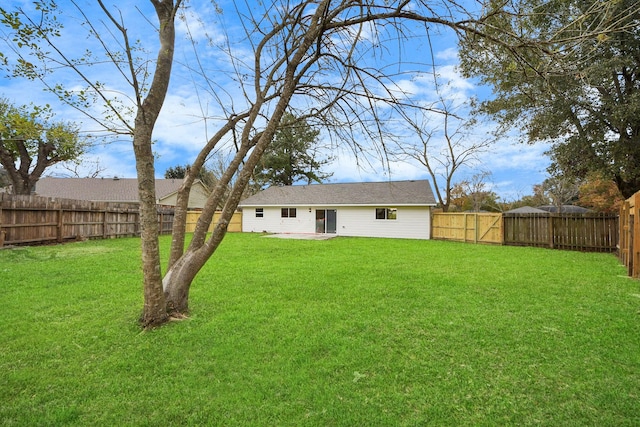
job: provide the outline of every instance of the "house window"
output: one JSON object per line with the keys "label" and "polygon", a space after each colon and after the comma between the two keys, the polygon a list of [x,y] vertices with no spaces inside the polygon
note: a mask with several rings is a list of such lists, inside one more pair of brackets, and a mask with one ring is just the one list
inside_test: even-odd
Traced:
{"label": "house window", "polygon": [[264,209],[262,208],[256,208],[255,211],[255,217],[258,218],[263,218],[264,216]]}
{"label": "house window", "polygon": [[375,212],[376,216],[376,219],[383,220],[395,220],[397,217],[397,209],[395,208],[376,208]]}
{"label": "house window", "polygon": [[281,217],[284,218],[296,218],[297,214],[296,208],[282,208],[281,211]]}

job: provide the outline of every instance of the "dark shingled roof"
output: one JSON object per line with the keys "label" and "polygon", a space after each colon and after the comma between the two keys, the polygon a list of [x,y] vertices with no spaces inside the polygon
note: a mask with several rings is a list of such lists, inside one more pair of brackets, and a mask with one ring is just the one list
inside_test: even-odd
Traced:
{"label": "dark shingled roof", "polygon": [[[109,202],[138,202],[138,196],[137,179],[117,178],[60,178],[46,177],[39,180],[36,185],[35,194],[41,196],[55,198]],[[175,192],[179,189],[182,180],[178,179],[156,179],[156,189],[157,199],[163,198]]]}
{"label": "dark shingled roof", "polygon": [[524,206],[522,207],[517,208],[503,212],[506,213],[527,214],[536,213],[542,213],[546,214],[549,212],[533,207],[528,206]]}
{"label": "dark shingled roof", "polygon": [[[588,213],[592,211],[583,207],[572,205],[561,205],[561,213],[575,213],[579,214]],[[537,208],[547,212],[554,213],[558,212],[557,206],[551,205],[544,205]]]}
{"label": "dark shingled roof", "polygon": [[436,202],[430,184],[428,180],[412,180],[410,181],[398,181],[328,184],[299,185],[268,188],[242,201],[239,206],[246,206],[323,205],[351,205],[422,206],[435,206]]}

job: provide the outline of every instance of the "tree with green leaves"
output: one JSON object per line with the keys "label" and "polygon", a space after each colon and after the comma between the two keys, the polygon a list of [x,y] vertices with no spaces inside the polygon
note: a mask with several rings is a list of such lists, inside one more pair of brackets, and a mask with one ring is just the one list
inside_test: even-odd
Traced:
{"label": "tree with green leaves", "polygon": [[255,170],[254,179],[257,184],[263,187],[267,185],[276,186],[289,186],[301,180],[307,183],[316,182],[320,183],[332,176],[332,173],[323,173],[321,168],[331,162],[332,158],[318,158],[318,137],[320,132],[309,125],[305,119],[296,118],[292,113],[286,113],[283,117],[279,126],[269,147],[265,152]]}
{"label": "tree with green leaves", "polygon": [[[489,16],[487,30],[498,43],[472,35],[462,38],[460,57],[462,68],[467,76],[479,77],[481,82],[492,87],[496,97],[481,103],[480,111],[495,117],[504,127],[520,127],[529,143],[552,141],[553,145],[550,151],[553,162],[550,172],[553,176],[566,175],[583,179],[591,172],[614,181],[622,194],[628,197],[640,190],[640,32],[637,27],[640,16],[640,3],[635,0],[601,0],[595,1],[573,0],[518,0],[513,2],[487,1],[489,7],[505,4],[509,13]],[[515,48],[511,42],[517,37],[521,44]]]}
{"label": "tree with green leaves", "polygon": [[[170,167],[165,170],[164,177],[166,179],[184,179],[190,170],[192,165],[187,164],[183,166],[179,165],[174,167]],[[202,167],[198,175],[198,179],[208,188],[212,188],[215,184],[217,179],[212,171],[206,167]]]}
{"label": "tree with green leaves", "polygon": [[87,147],[86,141],[79,136],[78,128],[74,124],[57,121],[53,121],[53,112],[49,106],[42,107],[34,106],[16,106],[6,99],[0,99],[0,163],[5,171],[11,184],[13,194],[29,195],[46,169],[55,164],[76,159],[82,155]]}
{"label": "tree with green leaves", "polygon": [[166,179],[184,179],[184,178],[188,171],[190,167],[189,165],[178,165],[174,167],[170,167],[165,170],[164,177]]}

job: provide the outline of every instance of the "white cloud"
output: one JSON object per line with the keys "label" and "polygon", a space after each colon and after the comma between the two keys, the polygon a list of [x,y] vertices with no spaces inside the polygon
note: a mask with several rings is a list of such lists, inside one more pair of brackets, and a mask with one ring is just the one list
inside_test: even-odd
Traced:
{"label": "white cloud", "polygon": [[457,62],[458,58],[458,49],[454,47],[450,47],[443,50],[438,51],[435,55],[437,59],[440,59],[446,61],[453,61]]}
{"label": "white cloud", "polygon": [[344,146],[337,150],[337,155],[334,162],[329,165],[325,168],[325,172],[333,172],[330,182],[352,182],[356,181],[375,182],[379,182],[389,180],[396,181],[418,179],[428,179],[424,169],[419,165],[398,161],[392,161],[383,160],[380,155],[369,153],[362,153],[357,156],[350,150]]}
{"label": "white cloud", "polygon": [[491,150],[481,156],[482,162],[487,165],[490,170],[517,170],[530,172],[543,173],[549,162],[544,153],[550,147],[545,144],[540,144],[530,145],[506,141],[502,141],[495,144]]}

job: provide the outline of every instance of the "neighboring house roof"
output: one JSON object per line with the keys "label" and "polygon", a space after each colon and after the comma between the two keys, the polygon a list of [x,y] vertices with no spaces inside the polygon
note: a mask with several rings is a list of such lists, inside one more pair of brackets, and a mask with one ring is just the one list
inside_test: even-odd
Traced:
{"label": "neighboring house roof", "polygon": [[[561,205],[561,213],[579,213],[579,214],[592,212],[590,210],[583,207],[572,205]],[[553,213],[557,213],[558,211],[557,207],[553,205],[544,205],[537,208],[547,212]]]}
{"label": "neighboring house roof", "polygon": [[[46,177],[39,180],[36,185],[35,194],[46,197],[109,202],[139,202],[137,179],[117,178],[58,178]],[[182,182],[178,179],[156,179],[156,199],[160,201],[177,192]]]}
{"label": "neighboring house roof", "polygon": [[510,210],[509,210],[503,213],[513,213],[521,214],[542,213],[548,213],[548,211],[529,206],[525,206]]}
{"label": "neighboring house roof", "polygon": [[436,202],[430,184],[428,180],[413,180],[409,181],[398,181],[376,182],[329,184],[293,185],[295,186],[270,187],[242,201],[239,206],[274,206],[295,205],[299,206],[328,205],[337,206],[341,205],[398,206],[435,206]]}

